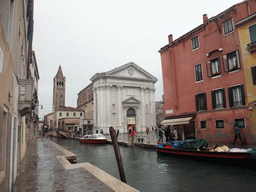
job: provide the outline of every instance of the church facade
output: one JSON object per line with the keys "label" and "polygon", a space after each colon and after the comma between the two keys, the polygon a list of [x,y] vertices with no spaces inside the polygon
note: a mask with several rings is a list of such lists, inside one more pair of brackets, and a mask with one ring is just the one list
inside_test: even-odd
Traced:
{"label": "church facade", "polygon": [[107,72],[95,74],[91,79],[94,91],[94,133],[101,132],[105,134],[109,134],[109,127],[112,126],[121,133],[128,133],[128,126],[134,127],[137,132],[146,132],[147,127],[151,128],[156,126],[155,105],[155,89],[154,84],[158,81],[155,77],[140,67],[136,63],[131,62],[114,69]]}

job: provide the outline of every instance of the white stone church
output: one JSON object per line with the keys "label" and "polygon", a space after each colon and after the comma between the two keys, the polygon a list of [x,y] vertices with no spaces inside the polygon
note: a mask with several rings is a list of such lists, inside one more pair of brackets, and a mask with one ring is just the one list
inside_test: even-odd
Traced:
{"label": "white stone church", "polygon": [[146,127],[152,128],[156,126],[155,105],[155,89],[154,84],[158,81],[155,77],[134,63],[131,62],[109,71],[95,74],[91,79],[94,91],[94,132],[103,132],[105,134],[109,134],[109,127],[112,126],[121,133],[128,133],[128,126],[132,126],[135,127],[137,132],[146,132]]}

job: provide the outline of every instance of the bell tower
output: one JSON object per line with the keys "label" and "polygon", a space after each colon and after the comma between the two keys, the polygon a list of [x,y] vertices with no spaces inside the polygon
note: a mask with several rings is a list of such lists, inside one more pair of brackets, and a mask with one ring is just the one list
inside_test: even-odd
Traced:
{"label": "bell tower", "polygon": [[65,106],[65,95],[66,79],[63,75],[62,70],[60,65],[58,71],[56,75],[53,79],[53,112],[54,112],[62,107],[60,106]]}

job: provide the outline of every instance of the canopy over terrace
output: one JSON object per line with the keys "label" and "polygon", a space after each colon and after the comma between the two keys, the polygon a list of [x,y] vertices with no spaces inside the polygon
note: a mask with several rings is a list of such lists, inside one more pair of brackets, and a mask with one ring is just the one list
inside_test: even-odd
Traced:
{"label": "canopy over terrace", "polygon": [[167,119],[162,121],[161,123],[164,127],[169,126],[173,126],[177,129],[178,135],[178,140],[184,140],[190,138],[196,138],[195,133],[195,129],[194,122],[189,121],[193,118],[193,116],[191,117],[187,117],[171,119]]}
{"label": "canopy over terrace", "polygon": [[194,117],[187,117],[185,118],[170,119],[163,120],[161,123],[163,126],[174,125],[180,125],[189,124],[191,119]]}

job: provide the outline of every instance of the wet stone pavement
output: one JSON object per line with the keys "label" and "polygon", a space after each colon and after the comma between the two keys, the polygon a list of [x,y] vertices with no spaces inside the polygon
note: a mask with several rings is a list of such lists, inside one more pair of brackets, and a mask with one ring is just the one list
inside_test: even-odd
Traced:
{"label": "wet stone pavement", "polygon": [[13,192],[37,191],[44,192],[50,192],[54,191],[59,192],[65,191],[82,192],[86,191],[90,192],[92,191],[96,192],[97,191],[112,192],[113,190],[85,169],[81,168],[74,169],[70,170],[65,170],[62,166],[58,160],[56,156],[60,156],[65,155],[51,144],[49,140],[40,137],[30,143],[27,149],[27,153],[24,158],[21,165],[13,188]]}

